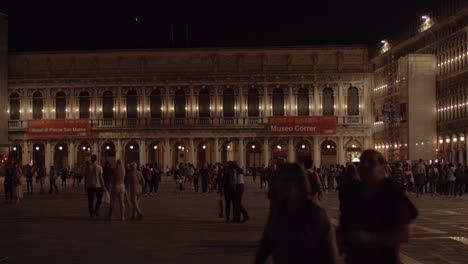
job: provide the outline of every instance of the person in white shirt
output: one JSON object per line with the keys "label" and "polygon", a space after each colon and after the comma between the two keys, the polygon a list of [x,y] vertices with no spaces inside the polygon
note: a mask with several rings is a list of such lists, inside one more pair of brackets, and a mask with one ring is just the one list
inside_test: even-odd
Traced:
{"label": "person in white shirt", "polygon": [[[92,218],[99,215],[99,210],[103,197],[104,191],[108,191],[105,188],[103,176],[103,168],[95,162],[97,161],[97,155],[92,155],[91,160],[92,164],[88,168],[85,174],[85,186],[87,194],[88,200],[88,206],[90,217]],[[96,203],[93,202],[96,196]]]}

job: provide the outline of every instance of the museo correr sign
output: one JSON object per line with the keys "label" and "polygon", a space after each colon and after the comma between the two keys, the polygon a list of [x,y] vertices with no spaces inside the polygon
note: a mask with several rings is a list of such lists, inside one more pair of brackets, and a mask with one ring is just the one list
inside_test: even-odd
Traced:
{"label": "museo correr sign", "polygon": [[336,116],[278,116],[274,117],[269,117],[268,122],[268,127],[269,135],[332,135],[336,134]]}

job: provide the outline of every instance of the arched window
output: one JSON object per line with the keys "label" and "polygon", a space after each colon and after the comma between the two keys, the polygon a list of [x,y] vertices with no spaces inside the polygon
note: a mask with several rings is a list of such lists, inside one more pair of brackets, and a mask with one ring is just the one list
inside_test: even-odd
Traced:
{"label": "arched window", "polygon": [[232,89],[225,89],[223,92],[223,116],[226,117],[234,117],[235,114],[234,109],[234,103],[235,105],[234,96],[234,90]]}
{"label": "arched window", "polygon": [[33,119],[42,119],[43,117],[43,100],[42,93],[38,92],[35,92],[33,95]]}
{"label": "arched window", "polygon": [[259,97],[259,93],[257,89],[253,88],[250,88],[248,92],[248,116],[251,117],[259,117],[260,113],[259,104],[260,102]]}
{"label": "arched window", "polygon": [[138,104],[137,92],[135,90],[132,90],[128,91],[126,96],[127,118],[129,118],[133,119],[137,118]]}
{"label": "arched window", "polygon": [[175,117],[178,118],[184,118],[186,115],[186,102],[185,91],[182,89],[178,89],[175,93],[174,101],[174,105]]}
{"label": "arched window", "polygon": [[334,93],[333,89],[328,87],[323,89],[322,101],[323,109],[323,115],[334,115]]}
{"label": "arched window", "polygon": [[297,112],[298,116],[308,116],[309,114],[309,93],[308,88],[303,87],[299,89],[297,97]]}
{"label": "arched window", "polygon": [[62,119],[66,118],[66,96],[64,92],[59,92],[57,93],[56,94],[56,100],[55,104],[56,112],[56,118],[58,119]]}
{"label": "arched window", "polygon": [[79,95],[79,118],[89,118],[90,116],[90,97],[88,92],[86,91],[82,91]]}
{"label": "arched window", "polygon": [[199,117],[210,117],[210,97],[209,90],[205,88],[204,88],[199,91],[198,105],[199,113]]}
{"label": "arched window", "polygon": [[18,93],[12,93],[10,96],[10,105],[9,109],[10,113],[10,120],[19,120],[20,118],[20,98]]}
{"label": "arched window", "polygon": [[359,115],[359,93],[357,88],[353,87],[352,87],[348,89],[347,104],[347,114],[350,115]]}
{"label": "arched window", "polygon": [[162,109],[162,104],[161,93],[159,89],[156,89],[152,91],[150,95],[150,104],[151,114],[151,118],[161,118],[162,116],[162,112],[161,107]]}
{"label": "arched window", "polygon": [[114,110],[113,111],[114,105],[114,100],[113,93],[110,91],[105,91],[103,95],[103,104],[102,102],[103,108],[103,118],[113,118],[113,114]]}
{"label": "arched window", "polygon": [[275,88],[273,91],[272,100],[273,116],[284,116],[284,96],[283,89],[279,88]]}

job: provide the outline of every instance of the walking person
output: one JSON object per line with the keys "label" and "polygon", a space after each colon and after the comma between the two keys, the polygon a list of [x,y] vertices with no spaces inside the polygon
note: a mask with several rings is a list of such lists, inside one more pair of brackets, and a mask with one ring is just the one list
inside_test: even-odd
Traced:
{"label": "walking person", "polygon": [[270,254],[274,264],[281,264],[292,263],[296,264],[309,263],[334,264],[336,260],[336,247],[333,229],[325,210],[319,206],[316,202],[310,199],[307,189],[308,183],[306,175],[299,165],[295,164],[287,163],[280,166],[271,180],[271,203],[269,217],[258,249],[256,255],[254,264],[264,264]]}
{"label": "walking person", "polygon": [[464,174],[465,174],[463,166],[460,162],[455,170],[454,175],[456,179],[455,182],[455,187],[454,196],[456,197],[458,194],[461,198],[465,190],[465,178]]}
{"label": "walking person", "polygon": [[251,167],[251,171],[253,180],[253,182],[255,182],[257,177],[257,169],[254,165],[254,167]]}
{"label": "walking person", "polygon": [[192,177],[193,181],[194,191],[197,192],[199,191],[199,185],[200,171],[199,169],[195,169]]}
{"label": "walking person", "polygon": [[14,169],[13,164],[9,163],[7,163],[5,170],[4,186],[5,202],[6,204],[14,202],[13,201],[13,193]]}
{"label": "walking person", "polygon": [[61,187],[65,188],[66,186],[68,176],[69,172],[67,167],[65,167],[60,170],[61,174]]}
{"label": "walking person", "polygon": [[421,197],[421,199],[424,191],[424,186],[426,183],[426,179],[427,177],[426,172],[426,168],[424,164],[422,159],[419,159],[419,161],[417,165],[415,167],[415,172],[416,178],[415,176],[416,194],[416,198]]}
{"label": "walking person", "polygon": [[58,193],[58,187],[56,183],[57,176],[57,172],[54,167],[55,166],[51,166],[50,168],[49,177],[49,183],[50,187],[49,192],[50,195],[53,191],[54,188],[55,190],[55,192]]}
{"label": "walking person", "polygon": [[455,196],[455,181],[456,183],[455,170],[454,165],[451,163],[449,163],[447,170],[447,174],[448,182],[447,187],[448,191],[448,195],[453,196]]}
{"label": "walking person", "polygon": [[[99,216],[99,211],[103,197],[104,191],[108,191],[105,188],[103,176],[103,168],[97,164],[97,156],[93,154],[91,157],[91,164],[88,168],[87,172],[85,176],[85,186],[87,194],[88,202],[88,207],[90,218]],[[96,199],[96,203],[94,202]]]}
{"label": "walking person", "polygon": [[21,164],[15,161],[14,166],[13,183],[13,187],[15,200],[15,204],[19,204],[19,203],[23,197],[23,188],[22,183],[23,173]]}
{"label": "walking person", "polygon": [[438,193],[439,172],[438,168],[433,164],[431,164],[429,168],[429,190],[431,192],[431,196],[437,195]]}
{"label": "walking person", "polygon": [[312,167],[314,162],[310,159],[306,159],[304,162],[304,167],[306,171],[306,175],[307,175],[310,186],[310,188],[309,192],[311,196],[311,199],[318,201],[319,199],[319,192],[320,194],[322,188],[320,180],[318,173],[314,171]]}
{"label": "walking person", "polygon": [[205,193],[207,192],[208,188],[209,175],[209,171],[206,162],[200,170],[199,173],[201,181],[202,192]]}
{"label": "walking person", "polygon": [[[242,202],[243,194],[245,190],[245,176],[243,170],[235,164],[234,163],[234,168],[236,171],[236,178],[235,183],[236,181],[235,191],[234,212],[233,214],[234,218],[233,222],[245,222],[249,220],[250,218],[248,213],[244,207]],[[241,218],[241,214],[242,216],[242,221]]]}
{"label": "walking person", "polygon": [[116,169],[112,170],[112,174],[109,176],[110,192],[110,202],[108,215],[108,219],[111,220],[113,210],[116,200],[119,204],[120,208],[120,217],[121,221],[125,221],[125,200],[127,195],[124,181],[125,179],[125,169],[121,160],[117,160],[116,165]]}
{"label": "walking person", "polygon": [[158,191],[161,180],[161,173],[162,173],[159,169],[157,163],[154,163],[152,166],[152,174],[151,178],[152,182],[152,188],[154,189],[149,191],[154,191],[155,195]]}
{"label": "walking person", "polygon": [[40,192],[42,195],[45,191],[44,188],[46,175],[46,171],[45,166],[41,165],[40,164],[37,170],[39,183],[40,185]]}
{"label": "walking person", "polygon": [[104,166],[103,169],[103,173],[104,185],[106,189],[109,189],[110,187],[110,179],[113,175],[113,169],[109,161],[106,161]]}
{"label": "walking person", "polygon": [[[362,181],[360,189],[351,205],[349,214],[349,218],[345,220],[346,230],[345,236],[346,246],[346,256],[345,263],[350,264],[374,263],[385,264],[393,264],[400,263],[400,243],[407,242],[410,240],[412,232],[412,223],[417,216],[417,210],[402,190],[386,178],[388,172],[385,158],[378,152],[374,150],[365,150],[361,156],[358,171]],[[421,160],[420,164],[424,166]]]}
{"label": "walking person", "polygon": [[233,210],[235,206],[238,206],[235,204],[236,190],[236,185],[237,171],[234,166],[234,162],[230,161],[224,171],[222,186],[222,194],[224,195],[225,205],[225,212],[226,222],[230,222],[232,220],[230,219],[231,213],[231,207]]}
{"label": "walking person", "polygon": [[32,194],[33,192],[33,175],[35,171],[34,167],[33,167],[28,164],[26,167],[26,174],[27,192],[28,194]]}
{"label": "walking person", "polygon": [[152,165],[147,164],[145,168],[142,172],[143,177],[144,175],[145,183],[144,189],[145,195],[145,197],[149,195],[150,196],[152,196],[153,187],[152,174],[152,169],[153,171]]}
{"label": "walking person", "polygon": [[142,220],[143,217],[142,212],[139,206],[139,202],[143,189],[145,183],[145,179],[139,170],[137,170],[137,165],[134,161],[130,165],[130,170],[127,176],[127,186],[129,199],[132,206],[132,213],[131,220],[135,220],[136,216],[138,220]]}

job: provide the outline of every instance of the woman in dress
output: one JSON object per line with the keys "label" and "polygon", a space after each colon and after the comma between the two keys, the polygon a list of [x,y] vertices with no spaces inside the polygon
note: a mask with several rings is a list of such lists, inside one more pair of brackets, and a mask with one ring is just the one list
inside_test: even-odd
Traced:
{"label": "woman in dress", "polygon": [[126,191],[124,182],[125,178],[125,170],[121,160],[117,160],[115,169],[110,175],[109,181],[110,185],[110,204],[109,208],[108,219],[111,220],[112,218],[112,213],[116,199],[119,202],[121,215],[121,220],[125,222],[125,205]]}
{"label": "woman in dress", "polygon": [[133,162],[130,165],[130,170],[127,176],[127,186],[129,198],[131,204],[133,208],[131,220],[134,220],[136,215],[140,221],[143,217],[141,210],[139,207],[139,201],[145,181],[143,176],[138,169],[137,163]]}

